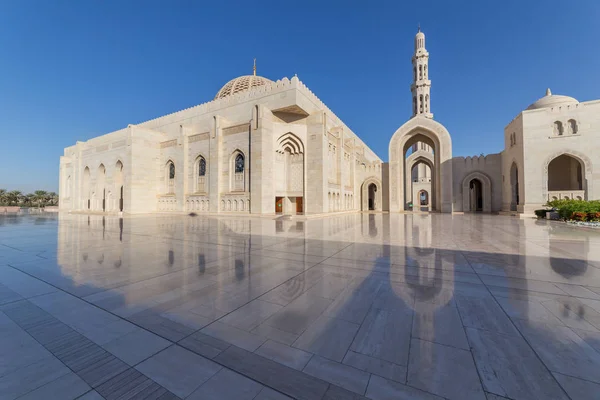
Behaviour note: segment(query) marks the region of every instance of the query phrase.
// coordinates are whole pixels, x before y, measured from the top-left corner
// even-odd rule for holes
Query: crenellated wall
[[[478,179],[484,186],[483,190],[488,192],[483,194],[484,198],[484,202],[489,199],[488,207],[484,207],[482,211],[491,212],[499,212],[502,208],[502,153],[497,153],[484,156],[453,157],[452,161],[453,179],[454,186],[453,190],[454,198],[454,211],[461,212],[467,212],[472,211],[468,208],[469,184],[472,179]],[[489,179],[489,185],[486,184]]]

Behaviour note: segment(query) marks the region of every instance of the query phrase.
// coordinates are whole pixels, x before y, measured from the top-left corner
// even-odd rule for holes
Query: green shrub
[[[587,215],[592,214],[595,216],[596,213],[600,213],[600,200],[587,201],[583,200],[556,200],[550,201],[547,205],[554,208],[558,211],[560,218],[565,220],[572,219],[573,213],[583,213]]]
[[[534,210],[535,215],[539,218],[546,218],[546,213],[551,210],[544,209]]]

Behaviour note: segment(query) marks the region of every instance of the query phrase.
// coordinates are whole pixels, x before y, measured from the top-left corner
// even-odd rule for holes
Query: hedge
[[[567,220],[590,221],[595,221],[600,220],[600,200],[587,201],[583,200],[555,200],[548,202],[547,205],[557,210],[561,219]]]

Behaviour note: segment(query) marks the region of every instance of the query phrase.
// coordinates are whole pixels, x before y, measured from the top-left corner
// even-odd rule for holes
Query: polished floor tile
[[[63,397],[163,397],[333,400],[346,399],[542,399],[595,398],[600,378],[600,233],[554,222],[476,214],[467,215],[353,214],[287,220],[253,217],[165,215],[124,217],[93,215],[46,214],[0,219],[0,397],[44,398],[50,391]]]

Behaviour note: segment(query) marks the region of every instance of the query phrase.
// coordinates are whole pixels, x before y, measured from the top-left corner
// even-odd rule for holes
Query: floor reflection
[[[140,216],[120,218],[96,215],[70,215],[0,216],[0,311],[21,324],[20,304],[39,308],[168,388],[172,379],[164,365],[186,374],[194,357],[261,385],[297,398],[312,398],[285,380],[304,380],[311,386],[315,377],[372,399],[430,396],[453,399],[484,399],[493,395],[514,399],[560,399],[589,397],[600,391],[600,231],[583,230],[558,223],[487,215],[391,214],[372,213],[308,219],[187,216]],[[272,378],[268,362],[280,363],[290,375]],[[251,371],[243,369],[246,362],[256,366]],[[172,351],[181,353],[169,360]]]

